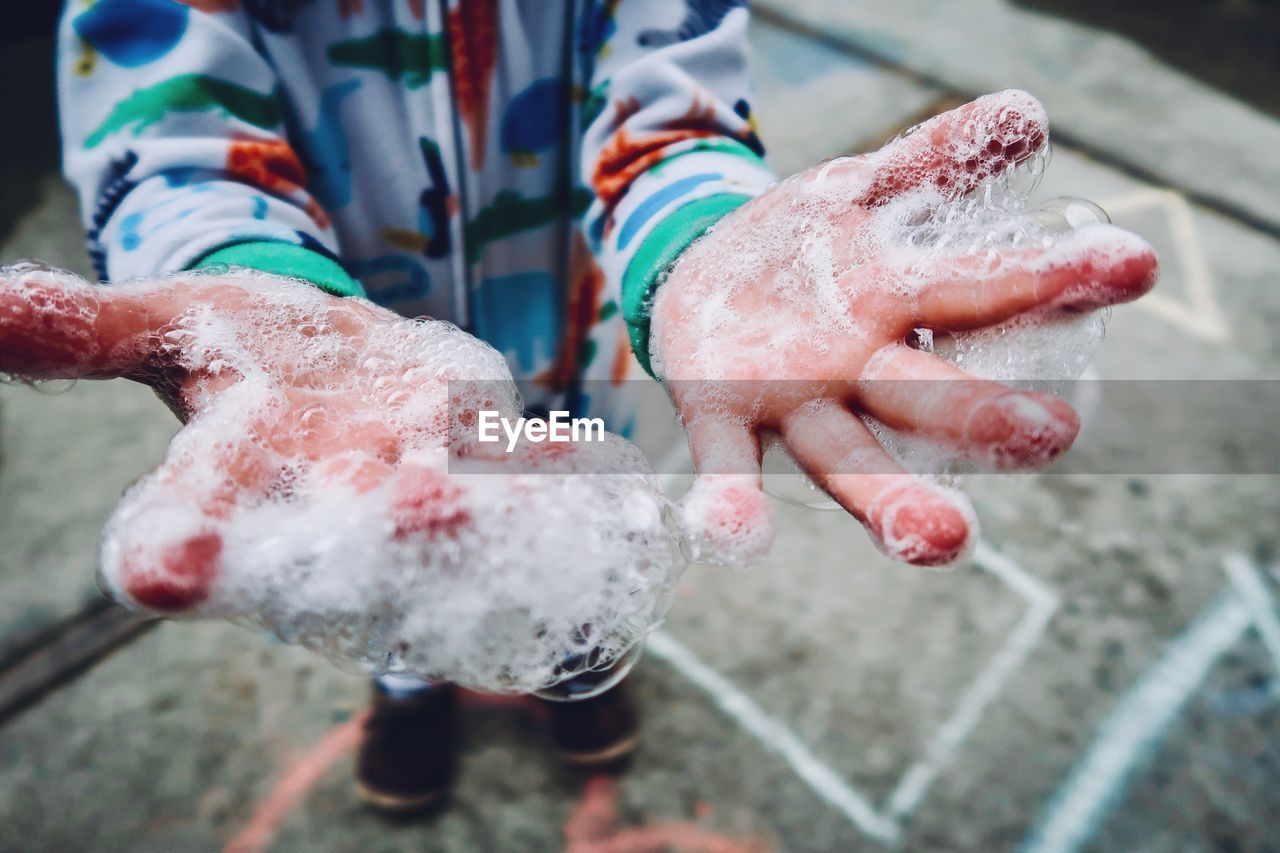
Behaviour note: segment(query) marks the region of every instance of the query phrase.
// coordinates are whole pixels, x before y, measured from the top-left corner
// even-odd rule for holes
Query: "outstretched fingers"
[[[836,400],[817,400],[798,407],[783,420],[781,431],[784,442],[809,474],[862,523],[879,547],[891,557],[919,566],[944,566],[966,555],[976,539],[977,520],[967,499],[957,491],[926,484],[909,474],[886,452],[862,421]]]
[[[1087,310],[1135,300],[1151,290],[1156,281],[1158,265],[1154,250],[1144,239],[1112,225],[1089,225],[1048,247],[990,255],[959,255],[930,269],[914,271],[925,282],[912,310],[912,323],[959,331],[999,323],[1029,311],[1050,308]]]
[[[162,335],[184,312],[197,302],[210,302],[229,309],[246,298],[250,291],[204,275],[183,279],[160,278],[117,285],[93,285],[70,273],[26,263],[0,269],[0,371],[26,379],[91,378],[100,379],[139,375],[158,354]]]
[[[938,439],[959,447],[979,461],[997,470],[1037,467],[1052,461],[1072,444],[1079,429],[1079,419],[1071,405],[1048,394],[1013,389],[997,382],[975,378],[937,357],[899,344],[879,351],[858,387],[859,402],[872,415],[887,426]]]
[[[859,199],[860,204],[875,206],[921,186],[933,185],[940,188],[948,198],[961,198],[984,180],[998,174],[1030,157],[1043,146],[1048,134],[1048,118],[1043,106],[1031,95],[1019,90],[1008,90],[988,95],[926,121],[909,134],[887,145],[870,157],[873,175],[870,185]]]
[[[225,521],[240,502],[261,496],[279,474],[264,448],[251,441],[208,443],[205,432],[184,430],[174,440],[163,464],[128,491],[109,520],[102,539],[101,576],[104,588],[122,604],[167,615],[178,615],[208,602],[214,592],[223,560]]]
[[[748,424],[730,416],[701,414],[684,424],[697,475],[694,484],[680,502],[679,517],[693,559],[736,567],[748,565],[762,559],[767,553],[772,541],[772,521],[768,500],[761,490],[760,445],[754,432]]]
[[[220,572],[224,541],[218,524],[226,509],[221,502],[204,499],[171,463],[166,463],[128,491],[104,530],[101,558],[101,578],[104,589],[118,601],[132,607],[172,616],[190,610],[208,600]]]
[[[23,264],[0,269],[0,372],[31,380],[66,378],[107,378],[126,376],[155,384],[155,367],[165,368],[186,349],[205,345],[196,335],[173,335],[174,326],[196,306],[208,306],[223,316],[238,316],[252,323],[251,314],[259,306],[256,294],[265,285],[235,276],[197,275],[152,279],[119,285],[95,286],[70,273]],[[354,335],[366,328],[373,313],[368,306],[324,295],[307,284],[273,279],[271,288],[296,288],[293,301],[284,300],[293,319],[301,324],[321,318],[339,334]]]
[[[113,376],[129,370],[129,359],[121,350],[121,344],[138,331],[138,317],[129,302],[111,289],[96,287],[69,273],[24,265],[0,269],[0,372],[31,380]]]

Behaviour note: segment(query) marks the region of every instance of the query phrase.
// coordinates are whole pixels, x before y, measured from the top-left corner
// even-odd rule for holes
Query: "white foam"
[[[620,656],[663,617],[684,562],[668,524],[669,506],[650,467],[635,447],[613,435],[603,442],[563,444],[458,460],[452,442],[480,408],[517,418],[523,409],[506,364],[496,351],[446,322],[403,319],[362,300],[333,300],[313,287],[245,272],[219,277],[183,277],[121,286],[118,295],[148,296],[156,306],[187,288],[196,294],[174,320],[126,342],[174,375],[197,376],[183,403],[194,413],[172,443],[162,467],[128,490],[102,533],[100,581],[106,591],[128,605],[169,615],[222,618],[260,627],[366,671],[401,673],[493,691],[530,692]],[[101,292],[70,276],[10,270],[30,311],[87,320],[71,326],[86,343]],[[85,359],[101,357],[87,342]]]
[[[759,385],[758,380],[807,382],[836,399],[853,399],[852,385],[868,379],[878,353],[891,358],[895,318],[921,306],[925,289],[968,284],[976,297],[986,285],[1023,275],[1043,281],[1060,268],[1087,269],[1086,259],[1101,269],[1147,248],[1139,239],[1107,225],[1104,212],[1082,199],[1057,199],[1033,208],[1028,200],[1048,163],[1047,120],[1043,107],[1026,92],[1006,91],[978,99],[964,120],[951,113],[929,121],[872,155],[838,158],[786,179],[759,198],[730,214],[684,254],[672,273],[680,277],[680,287],[659,287],[655,299],[650,347],[657,373],[683,386],[684,407],[736,418],[750,428],[776,429],[788,409],[777,404],[778,386]],[[917,328],[914,343],[978,378],[1031,383],[1078,378],[1104,337],[1106,313],[1068,313],[1099,281],[1072,282],[1045,310],[973,331]],[[955,472],[964,455],[934,437],[897,432],[864,415],[869,428],[908,470],[941,476]],[[683,513],[689,525],[704,524],[712,506],[704,493],[694,491]],[[966,163],[939,186],[939,161]],[[698,387],[698,381],[743,380],[730,388]],[[943,132],[948,122],[964,121],[962,132]],[[912,547],[900,542],[892,549],[905,555]]]

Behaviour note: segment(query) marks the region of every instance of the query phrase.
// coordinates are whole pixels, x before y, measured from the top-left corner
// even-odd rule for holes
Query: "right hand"
[[[121,592],[137,606],[168,613],[192,609],[206,599],[219,572],[223,542],[219,525],[236,506],[293,488],[301,477],[320,489],[342,488],[362,493],[394,481],[393,536],[448,539],[473,523],[461,503],[461,486],[449,479],[439,458],[405,453],[407,448],[447,442],[454,417],[467,416],[450,402],[447,384],[450,379],[493,380],[486,389],[511,389],[511,395],[479,401],[509,417],[519,417],[509,371],[499,353],[445,322],[412,322],[366,301],[330,296],[307,284],[251,273],[178,275],[116,286],[93,286],[70,274],[24,265],[0,270],[0,372],[31,380],[126,377],[150,385],[185,422],[159,469],[134,488],[126,521],[163,518],[163,524],[117,524]]]

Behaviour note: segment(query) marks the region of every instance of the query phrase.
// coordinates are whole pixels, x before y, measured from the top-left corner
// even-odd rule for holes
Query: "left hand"
[[[873,154],[821,164],[788,179],[729,215],[681,257],[655,297],[650,348],[680,412],[699,477],[681,506],[698,557],[738,565],[762,556],[771,539],[768,503],[761,491],[759,431],[775,430],[795,458],[895,558],[926,567],[948,563],[965,553],[977,528],[972,509],[960,493],[923,482],[902,469],[859,416],[869,415],[886,425],[964,447],[1002,468],[1042,466],[1070,446],[1079,427],[1075,411],[1060,399],[981,380],[905,343],[913,329],[970,330],[1046,309],[1088,310],[1135,299],[1155,285],[1155,253],[1142,239],[1109,225],[1090,225],[1045,247],[978,253],[904,245],[886,225],[900,228],[1036,154],[1048,137],[1045,111],[1031,95],[1013,91],[990,95],[937,117]],[[967,380],[921,386],[898,380]]]

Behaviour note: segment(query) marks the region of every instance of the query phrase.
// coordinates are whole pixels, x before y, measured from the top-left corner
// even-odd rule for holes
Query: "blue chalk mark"
[[[1253,620],[1237,594],[1228,586],[1165,650],[1161,657],[1121,699],[1082,758],[1076,764],[1044,810],[1021,847],[1022,853],[1072,853],[1089,842],[1103,818],[1120,799],[1133,770],[1149,755],[1218,659],[1241,640]]]

